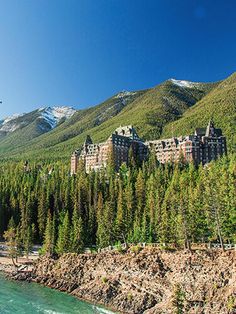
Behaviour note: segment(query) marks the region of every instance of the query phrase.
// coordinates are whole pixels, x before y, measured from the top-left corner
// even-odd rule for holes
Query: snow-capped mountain
[[[19,129],[24,129],[22,128],[28,127],[33,124],[35,128],[39,129],[39,134],[49,131],[54,128],[60,123],[72,117],[76,110],[71,107],[61,106],[55,106],[53,107],[42,107],[36,110],[29,113],[15,114],[4,119],[0,120],[0,133],[2,136],[13,132]]]
[[[40,117],[44,119],[51,127],[51,129],[55,128],[62,120],[65,120],[73,116],[73,114],[77,111],[71,107],[61,106],[56,106],[54,107],[45,107],[41,108],[38,110],[41,114],[41,116]]]
[[[12,132],[16,130],[19,126],[19,124],[14,122],[24,114],[12,114],[14,115],[4,118],[6,119],[0,120],[0,131],[5,132]]]
[[[202,86],[202,83],[192,82],[184,80],[178,80],[171,78],[173,79],[170,79],[171,82],[176,85],[180,87],[187,88],[195,88],[200,86],[201,84]]]

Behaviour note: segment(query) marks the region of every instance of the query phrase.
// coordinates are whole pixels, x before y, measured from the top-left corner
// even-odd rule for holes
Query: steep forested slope
[[[182,118],[176,121],[165,126],[162,136],[165,137],[171,136],[172,132],[177,135],[188,134],[194,132],[194,128],[197,126],[201,127],[205,127],[210,118],[213,118],[217,127],[222,127],[223,133],[227,136],[228,148],[231,150],[235,150],[236,140],[236,72],[227,79],[223,81],[214,89],[207,95],[203,98],[194,106],[184,113]]]
[[[217,86],[218,83],[194,83],[183,81],[169,80],[148,90],[133,92],[123,92],[116,95],[99,105],[84,110],[80,110],[70,119],[49,132],[31,140],[26,143],[19,140],[16,146],[11,145],[11,141],[0,142],[0,151],[2,157],[13,157],[24,158],[35,157],[46,158],[50,157],[55,158],[68,158],[71,151],[80,146],[83,142],[87,134],[91,135],[95,141],[105,140],[115,128],[121,125],[133,124],[139,133],[144,139],[159,138],[162,134],[163,127],[171,121],[175,121],[181,117],[185,111],[195,104]],[[19,134],[13,134],[17,138]]]
[[[27,126],[19,129],[0,141],[0,151],[2,156],[19,156],[26,151],[27,155],[32,150],[34,154],[36,148],[38,150],[42,148],[53,147],[55,144],[62,143],[92,128],[101,124],[108,119],[119,113],[124,107],[146,91],[139,91],[131,93],[122,92],[109,99],[97,106],[82,110],[78,110],[70,119],[62,123],[52,130],[39,136],[34,136],[34,131],[37,126],[35,119]],[[35,112],[27,114],[31,116],[35,115]],[[27,135],[31,135],[31,138]]]

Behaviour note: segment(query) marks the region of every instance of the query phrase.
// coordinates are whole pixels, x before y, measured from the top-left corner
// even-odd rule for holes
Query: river
[[[51,314],[98,314],[113,313],[113,312],[100,308],[79,300],[69,295],[34,283],[20,282],[13,281],[5,279],[4,275],[0,274],[0,313],[4,314],[8,313],[13,314],[30,314],[34,313]]]

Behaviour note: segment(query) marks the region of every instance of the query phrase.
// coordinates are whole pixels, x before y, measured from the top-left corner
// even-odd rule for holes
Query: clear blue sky
[[[43,105],[70,105],[76,108],[84,108],[98,103],[121,90],[136,90],[154,86],[170,77],[195,81],[213,81],[223,79],[235,71],[236,55],[236,0],[230,0],[83,0],[0,0],[0,98],[3,102],[0,112],[0,118],[15,112],[27,112]]]

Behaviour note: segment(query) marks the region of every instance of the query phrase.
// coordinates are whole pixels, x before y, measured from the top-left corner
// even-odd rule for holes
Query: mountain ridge
[[[176,135],[183,135],[190,134],[194,127],[204,126],[211,116],[216,119],[217,126],[222,128],[229,138],[230,146],[231,150],[233,146],[233,137],[231,133],[235,129],[232,125],[234,121],[235,111],[235,105],[231,98],[236,96],[236,88],[234,88],[236,80],[236,73],[224,80],[210,83],[192,82],[183,80],[169,79],[158,85],[145,90],[135,91],[120,91],[100,104],[84,109],[77,110],[72,116],[48,131],[36,136],[27,136],[36,126],[31,125],[28,129],[24,128],[4,138],[0,138],[0,158],[38,158],[39,155],[43,158],[59,158],[68,159],[72,151],[80,147],[85,139],[86,135],[90,134],[95,142],[104,141],[113,131],[117,126],[131,124],[136,128],[138,133],[144,140],[155,139],[171,136],[173,128]],[[217,96],[222,105],[218,107],[218,113],[210,103],[215,104]],[[196,115],[197,119],[190,119],[194,122],[188,123],[191,113]],[[224,90],[231,91],[227,95]],[[229,115],[228,119],[226,112],[228,109]],[[182,123],[185,128],[180,128]]]
[[[215,121],[216,125],[222,128],[225,135],[226,135],[228,143],[228,147],[230,151],[235,151],[236,143],[236,77],[236,73],[234,73],[227,78],[219,83],[218,85],[196,104],[183,114],[183,116],[181,120],[173,122],[168,125],[166,125],[163,131],[163,136],[167,137],[171,136],[173,129],[176,135],[182,135],[182,133],[193,132],[197,123],[200,128],[206,126],[207,122],[211,118]]]
[[[28,123],[33,122],[31,121],[35,118],[40,119],[40,118],[45,120],[49,125],[52,129],[63,119],[67,119],[71,117],[77,111],[71,107],[63,106],[44,106],[46,107],[41,107],[30,112],[24,113],[16,113],[0,120],[0,132],[12,133],[18,129],[27,125],[25,116],[36,114],[36,116],[32,118],[31,119]]]
[[[10,150],[23,144],[26,143],[36,137],[48,132],[53,129],[57,126],[73,116],[76,110],[71,107],[63,106],[45,106],[27,113],[18,114],[14,114],[0,121],[0,140],[1,144],[0,150],[4,151],[4,147],[5,143],[9,143]]]

